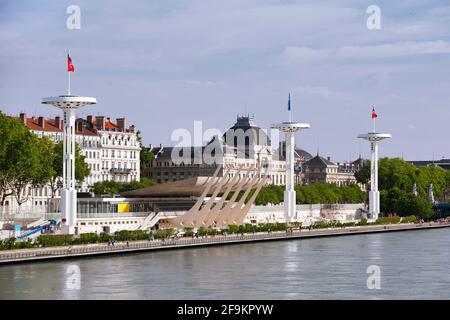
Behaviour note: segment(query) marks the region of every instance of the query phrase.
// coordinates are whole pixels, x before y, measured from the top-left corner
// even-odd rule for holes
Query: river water
[[[58,261],[0,266],[0,299],[305,299],[450,299],[450,229],[444,229],[347,236],[231,245],[190,249],[183,249]]]

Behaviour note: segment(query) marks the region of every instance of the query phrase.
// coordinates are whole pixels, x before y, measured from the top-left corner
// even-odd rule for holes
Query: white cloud
[[[446,54],[450,53],[450,42],[439,40],[437,41],[427,41],[419,42],[415,41],[388,43],[378,45],[362,46],[345,46],[338,48],[333,48],[317,49],[306,47],[298,47],[290,46],[285,48],[280,56],[281,63],[289,63],[336,59],[366,59],[389,58],[404,56],[430,54]]]
[[[338,95],[339,93],[336,92],[328,87],[324,86],[314,86],[304,85],[300,85],[296,87],[295,86],[294,90],[298,90],[300,93],[313,95],[324,96],[326,97]]]

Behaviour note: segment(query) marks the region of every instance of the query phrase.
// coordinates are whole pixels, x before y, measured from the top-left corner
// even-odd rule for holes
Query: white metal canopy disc
[[[96,104],[96,98],[90,97],[86,97],[67,95],[62,95],[64,96],[52,97],[47,97],[42,99],[42,104],[47,104],[55,106],[55,107],[64,108],[76,109],[85,105],[89,105]]]
[[[376,141],[380,141],[384,139],[390,138],[392,137],[391,134],[385,133],[368,133],[366,134],[362,134],[358,135],[358,138],[361,138],[372,142]]]
[[[310,125],[305,123],[291,122],[281,122],[283,123],[273,124],[271,127],[275,129],[279,129],[280,131],[287,132],[295,132],[303,129],[307,129],[310,128]]]

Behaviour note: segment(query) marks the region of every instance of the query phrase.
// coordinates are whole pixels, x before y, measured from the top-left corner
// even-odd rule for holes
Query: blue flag
[[[291,111],[291,105],[290,94],[289,92],[288,105],[288,111]]]

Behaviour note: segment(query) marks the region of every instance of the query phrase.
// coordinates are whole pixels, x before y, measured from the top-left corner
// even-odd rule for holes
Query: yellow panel
[[[119,203],[118,206],[118,212],[121,213],[125,212],[129,212],[129,204],[127,203]]]

